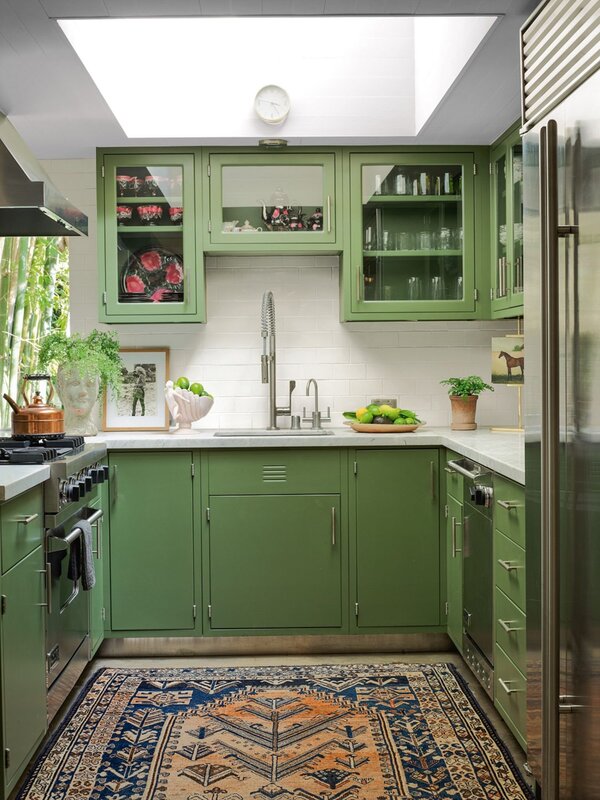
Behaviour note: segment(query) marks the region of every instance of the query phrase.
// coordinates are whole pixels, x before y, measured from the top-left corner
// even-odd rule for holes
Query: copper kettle
[[[64,435],[65,429],[63,411],[50,404],[54,393],[54,389],[49,375],[38,374],[24,375],[21,387],[21,394],[26,403],[25,407],[19,407],[15,401],[5,393],[3,396],[13,409],[12,420],[12,432],[14,436],[31,436],[35,435],[44,436],[57,436]],[[42,397],[37,388],[31,401],[26,392],[26,388],[28,381],[48,380],[49,386],[48,396],[46,402]]]

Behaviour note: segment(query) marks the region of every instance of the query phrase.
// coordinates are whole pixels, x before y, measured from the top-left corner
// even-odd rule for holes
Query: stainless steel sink
[[[313,436],[332,435],[334,431],[327,429],[316,429],[309,428],[305,429],[230,429],[220,430],[214,433],[214,437],[249,437],[292,436]]]

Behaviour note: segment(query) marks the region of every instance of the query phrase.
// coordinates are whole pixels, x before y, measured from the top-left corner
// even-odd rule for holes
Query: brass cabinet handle
[[[46,602],[35,604],[38,606],[47,608],[48,614],[52,614],[52,603],[51,580],[51,563],[46,561],[45,569],[36,571],[45,576],[45,582]]]
[[[331,231],[331,198],[329,194],[327,197],[327,232],[330,233]]]
[[[431,492],[432,498],[435,499],[436,495],[436,479],[435,481],[436,476],[435,463],[434,461],[430,461],[430,470]]]
[[[509,511],[514,509],[523,508],[523,504],[517,501],[507,500],[497,500],[497,504],[502,508]]]
[[[506,560],[498,559],[498,564],[504,568],[507,572],[515,571],[524,567],[518,562]]]
[[[336,508],[331,506],[331,535],[332,547],[336,547]]]
[[[361,300],[361,285],[362,269],[360,265],[357,268],[356,289],[357,301],[360,302]]]
[[[38,513],[28,515],[24,515],[15,519],[18,524],[28,525],[29,524],[39,517]]]
[[[498,680],[501,687],[505,692],[508,696],[514,693],[522,692],[522,689],[512,688],[508,685],[517,682],[513,680],[506,681],[500,678]]]
[[[516,620],[506,620],[498,619],[498,622],[505,632],[510,633],[523,631],[525,629],[522,627],[514,627],[514,624],[519,622]]]
[[[456,528],[463,523],[458,522],[456,518],[452,516],[451,521],[452,549],[452,558],[456,558],[457,553],[461,553],[462,551],[461,549],[457,548],[456,543],[457,541]]]

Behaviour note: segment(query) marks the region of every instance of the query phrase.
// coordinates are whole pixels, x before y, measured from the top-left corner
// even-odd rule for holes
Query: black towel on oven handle
[[[76,581],[81,578],[81,583],[83,590],[87,591],[92,589],[96,582],[95,570],[93,557],[92,528],[89,522],[84,519],[79,519],[77,525],[83,532],[71,544],[69,566],[67,575],[71,580]]]

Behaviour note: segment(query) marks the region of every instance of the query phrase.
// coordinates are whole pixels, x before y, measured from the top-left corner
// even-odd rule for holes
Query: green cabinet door
[[[115,453],[110,454],[110,558],[111,626],[113,631],[174,631],[194,628],[194,563],[192,453],[171,451]]]
[[[4,758],[4,786],[8,795],[46,730],[46,690],[45,627],[43,549],[39,547],[2,576],[1,585],[4,612],[1,617],[2,715]]]
[[[485,300],[482,293],[487,284],[476,278],[476,263],[487,254],[487,213],[487,175],[474,175],[476,159],[488,165],[485,151],[459,152],[382,152],[376,153],[350,153],[349,235],[345,247],[349,262],[343,264],[343,320],[441,319],[478,318]]]
[[[389,451],[369,450],[356,452],[356,574],[358,611],[357,624],[359,628],[412,627],[436,626],[440,624],[440,561],[438,471],[438,451],[434,449],[406,449]]]
[[[463,541],[463,505],[448,493],[447,499],[446,552],[447,602],[447,629],[450,637],[460,652],[462,652],[462,555]]]
[[[172,151],[145,153],[127,151],[100,154],[98,182],[100,292],[100,321],[112,323],[151,322],[204,322],[205,318],[202,267],[201,227],[196,220],[200,210],[196,203],[195,156],[193,152]]]
[[[281,632],[297,629],[341,628],[342,622],[342,540],[340,534],[340,495],[250,495],[246,496],[214,496],[210,498],[209,549],[210,610],[209,625],[211,631],[269,629]]]

